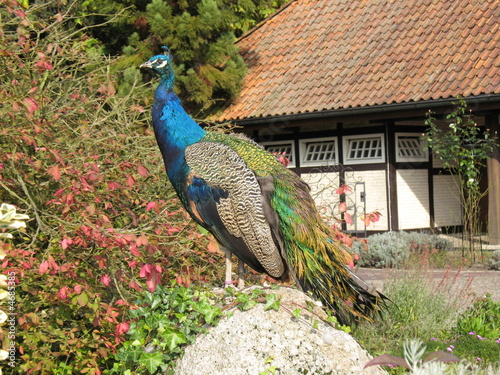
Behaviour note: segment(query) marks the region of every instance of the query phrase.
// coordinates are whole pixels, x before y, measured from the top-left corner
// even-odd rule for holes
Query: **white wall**
[[[430,224],[428,182],[428,170],[405,169],[397,171],[397,191],[398,213],[398,224],[400,230],[424,228],[429,228]]]
[[[443,227],[457,225],[462,225],[461,214],[460,196],[457,178],[456,176],[448,175],[441,175],[439,176],[434,176],[434,207],[435,225],[439,227]]]

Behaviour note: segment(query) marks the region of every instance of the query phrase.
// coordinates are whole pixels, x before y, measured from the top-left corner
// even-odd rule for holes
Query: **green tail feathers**
[[[351,325],[364,320],[371,320],[381,311],[387,298],[376,291],[370,292],[368,287],[347,268],[347,264],[351,263],[352,259],[350,254],[342,243],[331,239],[333,232],[318,214],[313,199],[309,195],[307,185],[297,177],[291,174],[287,176],[280,176],[274,180],[275,188],[271,203],[280,218],[280,230],[286,251],[285,258],[295,280],[305,292],[311,292],[314,297],[320,301],[328,308],[332,310],[341,324]]]

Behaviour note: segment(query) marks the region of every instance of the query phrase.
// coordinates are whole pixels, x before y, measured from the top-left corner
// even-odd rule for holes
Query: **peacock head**
[[[168,47],[162,46],[165,51],[163,55],[157,55],[152,57],[146,62],[140,65],[140,69],[143,69],[151,72],[159,76],[161,79],[173,84],[174,77],[174,73],[172,65],[172,56]]]

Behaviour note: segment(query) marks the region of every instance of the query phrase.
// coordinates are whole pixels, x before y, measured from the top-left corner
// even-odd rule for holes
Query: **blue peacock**
[[[229,260],[233,253],[240,261],[240,280],[242,272],[242,262],[260,272],[282,281],[294,280],[303,291],[310,293],[328,307],[342,324],[351,324],[365,319],[370,320],[385,306],[386,297],[375,291],[369,291],[365,284],[351,272],[346,265],[352,261],[350,254],[342,244],[332,240],[332,231],[321,218],[310,195],[309,186],[273,156],[251,140],[242,136],[216,133],[204,130],[187,114],[174,91],[174,73],[170,51],[165,47],[165,54],[152,57],[139,67],[154,72],[160,79],[152,109],[152,119],[157,142],[162,154],[168,177],[184,207],[195,221],[213,235]],[[230,262],[227,262],[226,281],[231,280]]]

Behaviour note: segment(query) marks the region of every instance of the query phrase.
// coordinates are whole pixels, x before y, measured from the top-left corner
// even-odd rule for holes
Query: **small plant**
[[[490,268],[494,270],[500,270],[500,250],[497,250],[493,252],[488,262],[489,268]]]
[[[259,375],[272,375],[276,373],[277,367],[272,365],[274,358],[272,355],[265,360],[266,365],[269,365],[269,367],[265,370],[259,373]]]
[[[472,307],[460,315],[457,321],[456,332],[461,335],[465,335],[473,332],[479,336],[485,338],[496,339],[500,338],[500,302],[496,302],[491,299],[491,295],[487,294],[484,298],[477,300]]]

